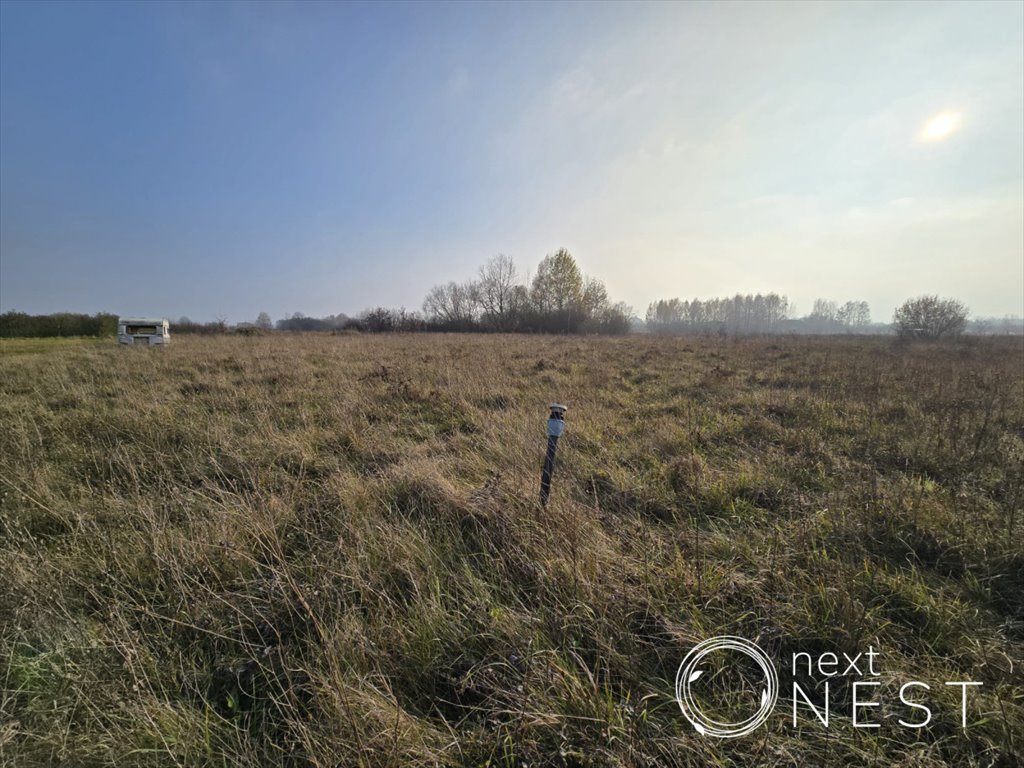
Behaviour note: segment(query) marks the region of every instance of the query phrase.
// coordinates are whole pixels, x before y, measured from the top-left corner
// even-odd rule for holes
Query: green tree
[[[555,253],[545,256],[540,263],[531,287],[531,301],[540,319],[543,330],[570,332],[575,331],[580,321],[583,298],[583,279],[582,274],[573,257],[566,249],[562,248]]]

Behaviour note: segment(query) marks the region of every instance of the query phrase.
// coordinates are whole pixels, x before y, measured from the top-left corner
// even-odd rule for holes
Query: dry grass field
[[[1020,339],[973,339],[946,345],[898,345],[893,339],[730,339],[275,335],[248,338],[176,336],[167,350],[119,348],[113,342],[65,344],[3,342],[0,362],[0,764],[12,766],[822,766],[1018,766],[1024,762],[1024,352]],[[723,633],[750,638],[779,660],[783,686],[776,713],[750,737],[719,741],[695,733],[674,701],[674,677],[693,644]],[[849,679],[835,677],[833,721],[827,730],[809,714],[792,725],[785,661],[796,651],[862,653],[870,646],[880,652],[875,729],[852,727]],[[569,405],[549,506],[536,502],[548,402]],[[896,698],[903,680],[926,680],[933,719],[918,731],[896,723],[920,717]],[[975,680],[962,729],[960,689],[941,682]]]

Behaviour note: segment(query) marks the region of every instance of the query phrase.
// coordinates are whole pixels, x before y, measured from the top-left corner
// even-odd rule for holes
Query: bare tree
[[[806,321],[811,332],[824,333],[836,330],[837,321],[838,307],[834,301],[819,298],[814,301],[811,313],[807,316]]]
[[[789,312],[788,300],[786,296],[780,296],[774,293],[770,293],[765,296],[764,303],[764,309],[765,331],[770,332],[774,330],[778,324],[785,320],[788,310]]]
[[[463,284],[450,282],[446,284],[434,286],[428,293],[423,304],[424,313],[430,320],[453,330],[468,330],[472,328],[477,318],[479,303],[479,291],[476,284],[471,282]]]
[[[514,261],[508,256],[499,253],[479,269],[478,293],[484,321],[498,330],[510,330],[513,322],[516,309],[516,292],[518,276]]]
[[[869,325],[871,321],[869,305],[866,301],[847,301],[843,306],[839,308],[836,314],[836,318],[837,322],[847,328],[847,330],[861,329]]]
[[[265,330],[269,330],[274,326],[270,315],[266,312],[260,312],[255,322],[255,327]]]
[[[606,287],[602,281],[594,278],[586,278],[581,297],[581,308],[584,318],[599,318],[608,307],[610,303]]]
[[[934,339],[959,335],[964,330],[969,310],[962,302],[949,298],[940,298],[934,295],[926,295],[906,301],[895,310],[893,318],[894,329],[899,336],[904,337]]]

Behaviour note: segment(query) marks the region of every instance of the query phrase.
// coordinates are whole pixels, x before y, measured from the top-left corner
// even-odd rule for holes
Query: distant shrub
[[[958,336],[965,330],[968,308],[961,302],[954,299],[926,295],[906,301],[895,310],[893,321],[894,329],[900,337],[911,338],[937,339],[947,337]]]

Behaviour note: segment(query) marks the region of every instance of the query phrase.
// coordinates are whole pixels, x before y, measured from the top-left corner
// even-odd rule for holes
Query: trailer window
[[[126,331],[128,335],[154,335],[158,332],[156,326],[150,325],[128,325]]]

